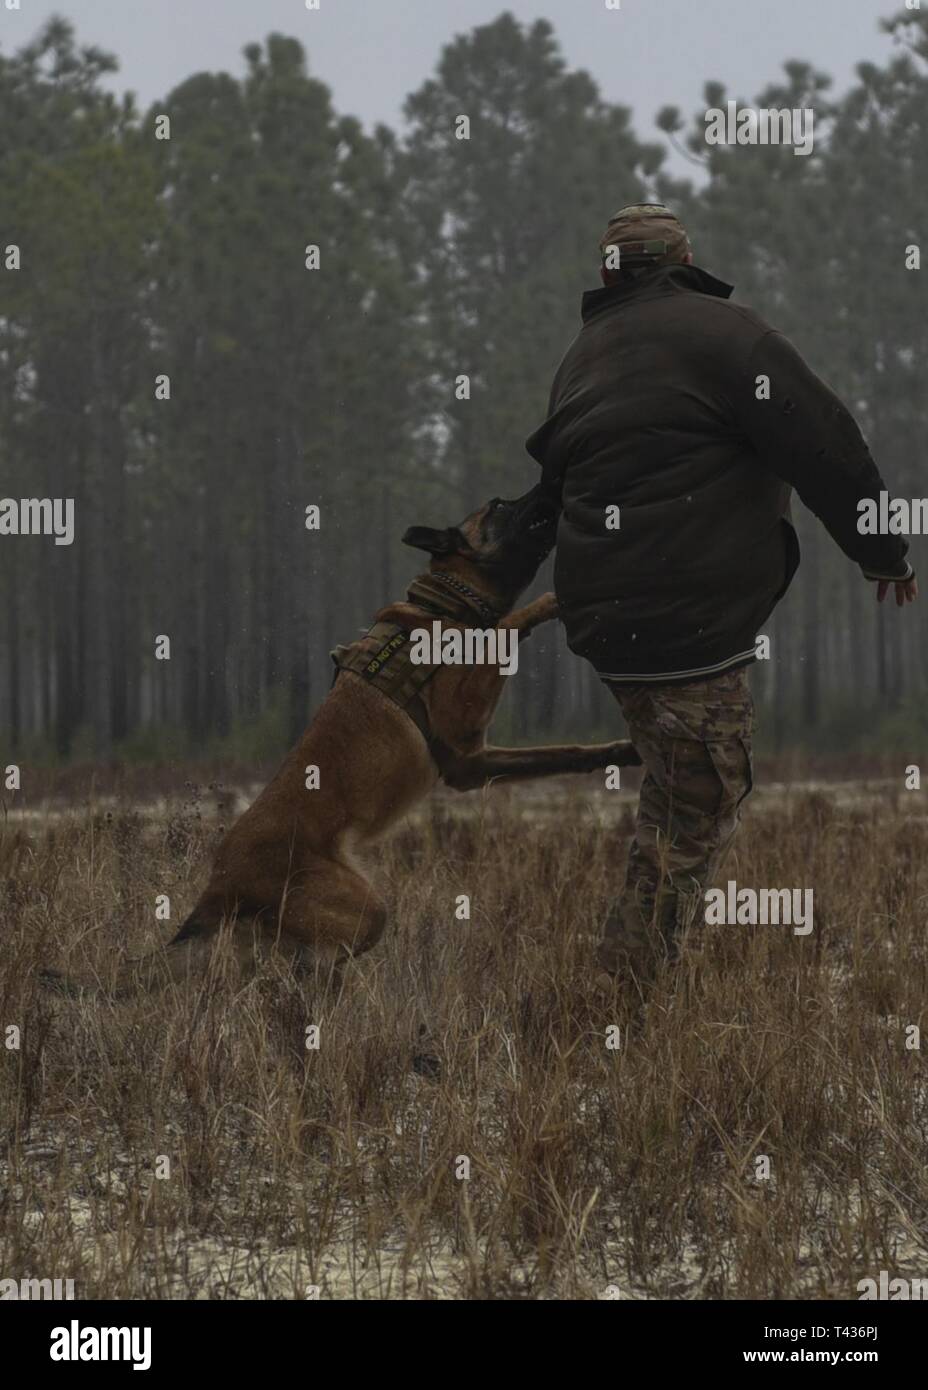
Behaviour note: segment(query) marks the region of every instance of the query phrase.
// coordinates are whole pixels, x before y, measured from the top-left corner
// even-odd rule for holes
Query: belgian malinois
[[[512,629],[520,641],[557,614],[555,596],[549,593],[513,612],[514,604],[554,545],[557,511],[538,487],[517,500],[493,499],[453,528],[413,527],[402,540],[431,554],[430,569],[411,584],[406,599],[379,611],[366,638],[333,654],[339,667],[333,686],[308,728],[265,790],[230,829],[219,848],[207,887],[169,946],[128,964],[120,973],[117,990],[180,980],[188,971],[192,947],[210,942],[227,922],[238,953],[245,959],[262,939],[288,954],[298,967],[320,962],[332,967],[369,949],[381,938],[388,910],[356,861],[356,853],[379,837],[440,781],[457,790],[477,789],[496,779],[532,778],[640,762],[630,742],[521,748],[487,747],[486,736],[506,679],[496,664],[437,665],[422,673],[406,662],[389,675],[415,629],[450,628]],[[69,991],[84,988],[46,971],[47,980]]]

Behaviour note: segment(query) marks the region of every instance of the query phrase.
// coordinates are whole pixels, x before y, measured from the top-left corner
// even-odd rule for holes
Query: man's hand
[[[916,577],[914,575],[907,580],[901,581],[878,580],[877,585],[877,601],[883,603],[891,585],[895,590],[896,605],[901,607],[907,602],[912,602],[917,598],[918,590]]]

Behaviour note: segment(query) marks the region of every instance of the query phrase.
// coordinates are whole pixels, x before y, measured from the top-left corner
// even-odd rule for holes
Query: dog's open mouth
[[[517,524],[518,532],[536,541],[553,541],[554,531],[558,517],[557,508],[549,498],[542,497],[530,500],[518,519]]]
[[[483,534],[484,543],[493,547],[492,563],[507,564],[512,563],[539,566],[554,547],[559,513],[559,504],[549,491],[538,485],[519,498],[511,500],[496,499],[487,506]]]

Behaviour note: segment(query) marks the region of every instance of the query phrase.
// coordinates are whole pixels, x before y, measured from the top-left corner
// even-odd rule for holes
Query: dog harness
[[[342,671],[352,671],[378,690],[404,711],[431,746],[431,732],[428,713],[420,692],[440,667],[433,664],[414,664],[411,660],[410,630],[393,621],[376,622],[355,644],[337,646],[331,653],[335,669],[333,685]],[[479,594],[454,576],[441,572],[430,572],[413,581],[407,592],[407,599],[432,617],[446,618],[458,622],[478,616],[485,626],[495,626],[501,615]]]

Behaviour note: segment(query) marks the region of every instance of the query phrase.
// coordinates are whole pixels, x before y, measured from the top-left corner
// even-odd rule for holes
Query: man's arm
[[[550,390],[546,420],[527,439],[525,443],[526,450],[541,467],[541,477],[540,484],[556,506],[560,509],[563,484],[563,470],[552,459],[549,452],[550,438],[555,426],[554,416],[559,390],[560,379],[564,358],[556,371]]]
[[[878,597],[884,597],[888,583],[914,583],[912,567],[906,559],[909,544],[897,535],[863,535],[858,529],[858,503],[865,498],[877,500],[886,487],[855,420],[834,392],[809,368],[793,345],[780,333],[770,329],[757,343],[750,355],[738,399],[733,401],[736,417],[765,465],[795,488],[803,502],[817,515],[846,555],[860,566],[866,578],[880,581]],[[756,383],[759,375],[770,378],[770,400],[757,400]]]

